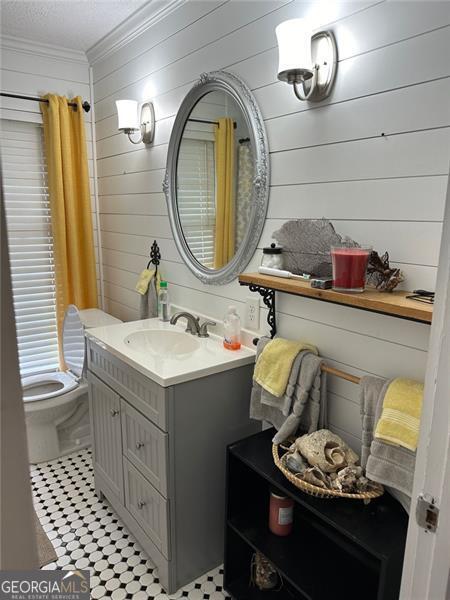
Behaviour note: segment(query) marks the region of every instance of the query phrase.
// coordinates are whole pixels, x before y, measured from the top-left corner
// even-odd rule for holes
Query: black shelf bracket
[[[276,320],[275,303],[275,290],[257,285],[252,283],[248,284],[240,281],[240,285],[247,285],[250,291],[259,293],[262,297],[265,305],[268,309],[267,322],[270,328],[270,334],[271,338],[274,338],[277,332]]]

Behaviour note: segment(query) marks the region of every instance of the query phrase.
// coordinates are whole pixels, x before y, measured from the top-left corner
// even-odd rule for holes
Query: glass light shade
[[[288,80],[287,74],[292,73],[305,74],[312,71],[311,42],[311,32],[305,19],[298,18],[286,21],[280,24],[276,28],[276,34],[278,43],[279,55],[278,77],[282,80]]]
[[[117,100],[116,104],[118,115],[118,129],[127,131],[130,130],[140,130],[140,124],[138,116],[138,102],[133,100]]]

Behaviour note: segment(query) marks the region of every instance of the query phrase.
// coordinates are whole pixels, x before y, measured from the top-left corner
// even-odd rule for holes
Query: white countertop
[[[199,343],[199,347],[190,353],[179,355],[174,355],[169,352],[164,353],[152,349],[146,352],[141,352],[130,347],[124,340],[130,334],[146,330],[185,332],[185,320],[180,320],[175,326],[155,318],[138,321],[134,321],[90,329],[86,331],[87,337],[98,341],[102,347],[161,386],[165,387],[196,379],[238,367],[254,363],[256,354],[255,350],[242,346],[240,350],[231,351],[224,348],[222,338],[211,334],[208,338],[195,338]]]

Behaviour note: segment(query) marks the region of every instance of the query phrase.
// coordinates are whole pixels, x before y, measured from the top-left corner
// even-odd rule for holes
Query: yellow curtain
[[[44,139],[46,151],[48,175],[48,185],[54,245],[57,300],[58,329],[61,331],[62,320],[67,306],[73,303],[80,309],[97,307],[97,289],[89,178],[83,112],[80,96],[69,101],[77,104],[77,108],[69,107],[67,98],[49,94],[44,97],[50,102],[41,104],[44,128]]]
[[[234,121],[230,118],[219,118],[215,133],[216,190],[216,217],[214,263],[214,268],[220,268],[227,264],[234,255],[235,249],[235,209],[234,186],[235,155],[234,140]]]

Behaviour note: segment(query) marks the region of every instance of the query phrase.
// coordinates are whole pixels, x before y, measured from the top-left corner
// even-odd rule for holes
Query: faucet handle
[[[200,327],[199,332],[199,337],[200,337],[204,338],[209,337],[208,329],[207,329],[209,325],[214,326],[216,325],[216,322],[210,320],[206,320]]]
[[[185,331],[187,333],[189,333],[193,335],[198,335],[199,329],[199,323],[200,319],[199,317],[195,317],[191,314],[192,322],[191,319],[187,319],[187,325]]]

